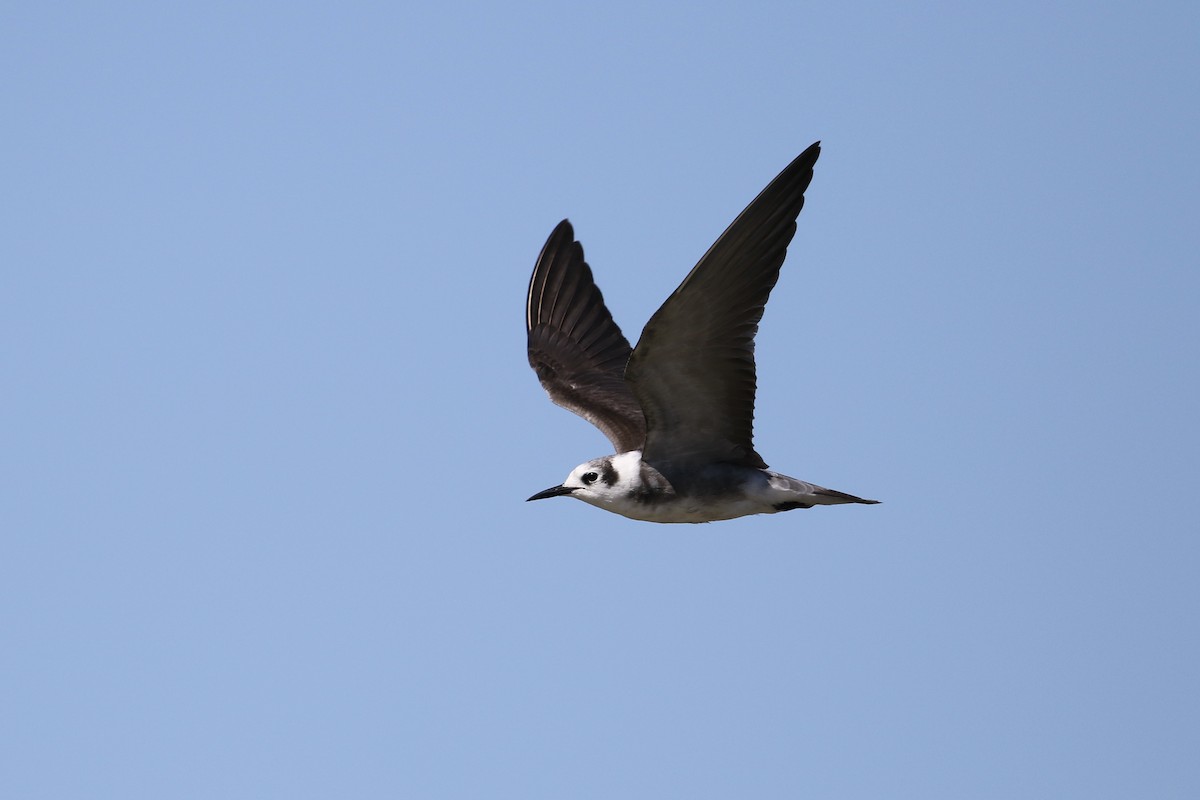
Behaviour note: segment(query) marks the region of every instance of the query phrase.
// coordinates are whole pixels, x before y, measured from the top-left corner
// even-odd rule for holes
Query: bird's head
[[[561,485],[555,486],[531,496],[528,501],[560,496],[571,496],[589,502],[602,502],[601,498],[605,495],[613,492],[617,483],[617,473],[612,464],[612,456],[587,461],[573,469]]]
[[[583,463],[573,469],[561,485],[555,486],[534,495],[527,500],[537,500],[560,496],[571,496],[596,506],[609,506],[615,503],[620,504],[637,486],[640,473],[640,450],[593,459]]]

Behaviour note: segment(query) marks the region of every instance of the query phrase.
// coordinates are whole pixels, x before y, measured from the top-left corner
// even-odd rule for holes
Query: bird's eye
[[[581,478],[582,482],[586,485],[590,485],[595,482],[598,478],[598,474],[595,472],[588,472],[583,474]]]

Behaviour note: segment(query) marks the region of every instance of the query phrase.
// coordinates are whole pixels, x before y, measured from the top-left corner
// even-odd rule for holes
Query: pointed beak
[[[572,494],[576,489],[560,485],[542,491],[528,498],[526,502],[531,501]]]

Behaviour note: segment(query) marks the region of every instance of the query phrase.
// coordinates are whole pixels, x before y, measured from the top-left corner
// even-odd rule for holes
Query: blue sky
[[[0,365],[7,380],[0,396],[0,790],[19,798],[1188,797],[1200,792],[1197,467],[1199,16],[1193,3],[1011,4],[549,4],[205,3],[27,4],[4,12]],[[598,431],[548,402],[524,360],[523,294],[537,251],[558,219],[571,217],[611,309],[630,339],[731,219],[798,151],[819,138],[824,148],[793,245],[760,331],[757,445],[769,464],[785,473],[885,502],[689,526],[639,524],[568,500],[522,502],[609,446]]]

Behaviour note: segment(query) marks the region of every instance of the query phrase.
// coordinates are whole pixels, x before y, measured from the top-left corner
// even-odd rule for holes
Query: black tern
[[[611,440],[617,454],[590,460],[573,469],[563,483],[533,495],[528,501],[566,495],[632,519],[663,523],[704,522],[825,505],[875,502],[770,471],[752,444],[756,376],[754,338],[770,293],[777,281],[821,148],[817,141],[786,167],[727,228],[645,326],[635,349],[631,347],[608,311],[568,219],[558,224],[541,251],[530,280],[527,303],[528,360],[553,402],[589,420]]]

